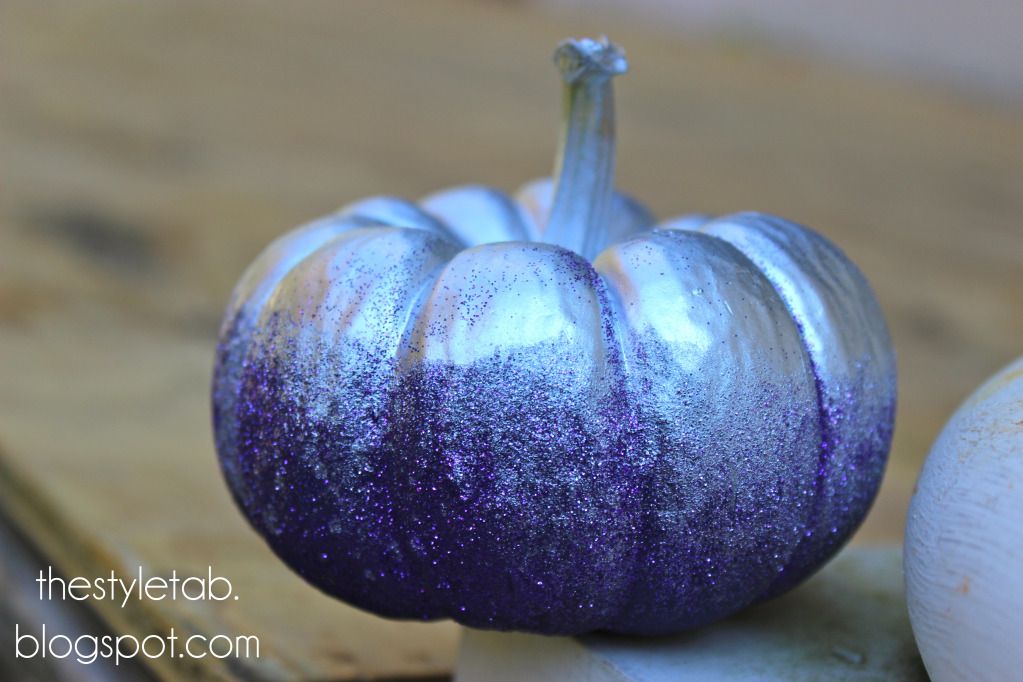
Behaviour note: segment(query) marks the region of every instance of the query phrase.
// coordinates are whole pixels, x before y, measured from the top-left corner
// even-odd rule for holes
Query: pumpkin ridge
[[[419,534],[422,546],[436,540],[440,567],[430,563],[414,571],[416,582],[426,587],[430,610],[441,610],[464,624],[492,627],[497,605],[515,604],[524,599],[532,608],[519,610],[509,627],[577,632],[595,629],[612,619],[618,590],[600,593],[598,575],[618,576],[619,557],[633,540],[617,510],[627,508],[629,496],[609,501],[608,495],[624,496],[627,484],[604,470],[627,464],[601,453],[614,450],[618,428],[604,428],[615,413],[614,390],[607,368],[615,349],[606,337],[609,319],[596,273],[585,258],[552,244],[517,243],[474,247],[434,285],[437,307],[416,319],[425,336],[421,349],[412,344],[405,366],[403,414],[395,452],[408,450],[414,459],[403,464],[402,486],[414,481],[415,491],[408,488],[410,536]],[[560,309],[558,325],[575,320],[566,336],[524,337],[492,354],[487,340],[478,346],[469,330],[444,324],[451,314],[475,322],[469,326],[489,324],[483,311],[492,311],[499,318],[510,316],[529,328],[534,313],[543,325],[544,310]],[[518,310],[502,273],[515,277],[532,277],[547,292],[542,299]],[[558,588],[560,599],[578,609],[568,622],[549,622],[535,595]],[[473,565],[506,556],[508,572],[503,581],[497,568],[471,576],[464,585],[451,566]],[[533,523],[524,522],[546,500],[553,510],[562,509],[560,499],[573,499],[584,505],[559,521],[544,514]],[[564,343],[588,357],[586,372],[593,380],[561,379],[577,356],[565,350]],[[598,399],[602,415],[557,405],[561,389],[571,390],[581,405]],[[470,356],[449,357],[441,350],[446,339],[460,339],[474,349]],[[535,355],[558,356],[565,372],[530,361]],[[549,486],[540,478],[521,476],[530,471],[548,470],[553,477]],[[512,560],[511,546],[521,544],[527,556],[520,565]],[[446,421],[449,414],[460,420],[458,443],[449,439],[454,430]],[[555,556],[574,556],[565,548],[580,550],[579,566]],[[440,425],[431,433],[417,433],[419,422]],[[489,295],[495,282],[505,292],[492,302]],[[464,449],[471,449],[472,470],[465,470]],[[507,335],[518,330],[498,320]],[[432,590],[433,583],[446,583],[442,591]],[[606,481],[614,484],[611,491],[600,487]]]
[[[814,494],[804,521],[804,530],[799,540],[782,563],[782,569],[772,583],[766,587],[761,596],[754,603],[765,601],[775,596],[779,584],[786,584],[788,577],[785,572],[807,543],[807,532],[811,532],[823,506],[823,488],[827,478],[831,456],[828,446],[834,440],[826,403],[826,397],[821,376],[821,369],[808,344],[803,323],[794,312],[788,297],[767,270],[759,265],[746,251],[720,235],[706,232],[700,227],[700,233],[722,241],[741,254],[757,272],[761,274],[776,293],[781,301],[786,312],[798,331],[798,336],[812,373],[817,405],[817,421],[821,436],[821,441],[818,447],[817,469],[813,485]]]
[[[357,239],[365,240],[374,237],[373,232],[379,229],[393,230],[402,228],[397,228],[385,225],[381,224],[360,225],[343,233],[331,238],[308,252],[283,273],[266,293],[259,307],[259,314],[255,321],[257,329],[265,326],[263,318],[273,309],[273,304],[284,286],[302,266],[321,255],[324,251],[339,246],[342,242],[353,241]]]
[[[864,380],[854,372],[853,363],[869,361],[870,357],[845,358],[845,376],[838,378],[824,366],[826,349],[814,348],[807,325],[813,323],[813,317],[796,309],[798,303],[806,301],[799,287],[804,286],[820,299],[837,298],[870,305],[859,294],[872,295],[869,285],[855,266],[836,245],[809,229],[774,216],[755,212],[741,212],[710,221],[699,227],[698,232],[724,240],[745,255],[776,292],[797,328],[813,374],[818,404],[818,419],[821,431],[817,475],[813,486],[814,492],[806,517],[804,533],[782,571],[760,601],[781,594],[807,576],[806,558],[823,553],[829,557],[848,541],[862,517],[858,516],[855,524],[833,538],[839,526],[819,528],[829,503],[827,485],[840,466],[849,465],[835,459],[844,448],[845,458],[861,457],[870,450],[870,433],[847,434],[842,427],[842,408],[833,404],[832,395],[848,388],[851,379]],[[813,255],[812,251],[803,255],[794,244],[783,249],[775,244],[776,233],[786,234],[791,232],[811,235],[812,248],[821,250],[845,269],[844,274],[862,291],[841,291],[842,279],[814,281],[812,273],[804,271],[798,264],[799,256]],[[779,263],[772,263],[770,253],[761,253],[761,243],[748,234],[758,235],[784,254],[785,258],[797,261],[794,266],[784,267],[784,276],[794,281],[788,285],[778,276]],[[890,442],[890,426],[882,436]],[[870,498],[876,495],[878,479]],[[726,231],[737,227],[740,233]],[[854,386],[855,390],[866,390],[861,386]],[[876,426],[884,432],[884,423]],[[855,503],[855,497],[845,502]]]
[[[629,393],[628,378],[630,367],[620,326],[624,318],[621,297],[612,283],[591,263],[592,268],[600,285],[598,293],[602,316],[606,313],[609,318],[606,334],[608,347],[614,349],[615,362],[609,362],[609,367],[616,366],[619,370],[614,378],[614,385],[620,393],[620,398],[632,417],[636,419],[636,408],[633,398]],[[614,620],[619,619],[624,607],[632,601],[633,595],[640,589],[640,565],[645,559],[642,547],[634,543],[629,564],[630,582],[620,592],[612,621],[604,623],[601,629],[613,632],[617,629]],[[652,516],[643,512],[651,505],[651,485],[652,471],[639,472],[636,486],[640,492],[639,504],[632,512],[634,526],[638,527],[635,537],[650,537],[653,533]],[[628,449],[635,449],[639,436],[629,431],[624,437]]]
[[[272,297],[259,324],[267,330],[251,344],[248,399],[255,407],[251,416],[239,418],[261,453],[252,464],[267,471],[277,466],[298,490],[319,489],[311,498],[295,492],[290,507],[262,503],[246,507],[275,550],[303,576],[326,570],[319,587],[354,604],[398,617],[429,617],[415,608],[416,598],[410,594],[392,604],[381,602],[366,583],[389,584],[396,595],[409,588],[400,577],[405,572],[407,547],[400,546],[387,491],[393,489],[393,453],[386,450],[386,398],[395,381],[394,358],[414,303],[412,294],[421,290],[456,248],[437,234],[415,229],[390,227],[349,233],[348,240],[316,251],[278,285],[282,298]],[[358,548],[365,571],[347,552],[353,540],[351,528],[362,524],[366,546]],[[367,340],[365,331],[353,333],[352,318],[366,320],[379,333]],[[287,521],[296,524],[288,537],[273,530]],[[310,339],[305,321],[314,319],[321,326]],[[393,260],[380,259],[379,253],[394,254]],[[260,513],[260,505],[272,511],[269,517]],[[315,516],[328,521],[312,527]],[[376,258],[364,256],[369,249],[377,252]],[[319,566],[326,561],[336,562],[328,569]],[[282,441],[278,433],[291,434]]]
[[[359,220],[334,214],[307,224],[281,236],[265,248],[253,263],[248,267],[233,291],[221,329],[214,362],[212,401],[212,417],[217,451],[236,452],[240,401],[243,377],[255,331],[260,328],[259,321],[263,310],[281,283],[312,254],[363,227]],[[300,255],[296,254],[282,269],[265,271],[259,279],[255,269],[273,256],[317,229],[331,230],[335,228],[342,231],[325,236],[324,241]],[[236,502],[244,507],[244,489],[236,481],[237,473],[229,458],[220,458],[222,471]],[[240,292],[251,280],[255,280],[246,295]],[[271,276],[277,280],[271,284],[267,280]],[[336,226],[326,221],[339,220]]]
[[[375,226],[420,230],[441,236],[461,249],[467,248],[467,244],[451,230],[450,226],[435,216],[418,203],[401,197],[386,195],[376,195],[353,202],[340,209],[339,216]]]
[[[533,242],[531,230],[526,223],[527,217],[522,206],[506,193],[499,189],[485,184],[471,184],[446,188],[417,199],[417,205],[426,213],[439,221],[468,248],[479,245],[511,241]]]
[[[277,285],[312,253],[355,230],[372,225],[357,217],[333,214],[298,227],[272,241],[243,272],[230,297],[223,326],[221,333],[248,308],[262,308]],[[277,252],[294,248],[294,242],[307,238],[318,229],[326,231],[337,229],[341,231],[325,236],[323,241],[309,249],[304,249],[288,258]],[[265,270],[261,273],[257,272],[259,266],[264,265],[264,261],[270,260],[275,256],[286,263],[284,268]],[[265,287],[266,291],[256,301],[255,294]],[[242,290],[248,286],[249,290],[243,294]],[[338,221],[335,226],[329,221]],[[268,283],[269,278],[274,280],[272,284]]]
[[[449,267],[454,257],[465,249],[459,247],[446,259],[435,267],[425,278],[421,286],[412,297],[409,313],[403,323],[398,344],[394,353],[394,376],[386,396],[383,411],[387,419],[387,425],[383,431],[381,441],[384,451],[390,449],[387,444],[401,443],[400,429],[402,425],[399,413],[402,407],[404,378],[414,368],[409,360],[412,339],[417,321],[445,270]],[[417,582],[426,584],[426,576],[431,574],[430,570],[423,571],[421,552],[414,544],[419,541],[406,531],[396,534],[407,559],[407,567],[410,573],[417,573]],[[410,610],[419,609],[421,619],[457,618],[457,605],[443,600],[431,600],[424,597],[423,602],[417,606],[409,605]],[[399,480],[403,469],[400,463],[392,463],[387,469],[389,476],[388,486],[392,489],[398,489],[402,486]],[[394,451],[384,453],[391,457],[400,457],[406,453]]]
[[[816,438],[817,401],[805,352],[797,339],[798,331],[772,287],[742,253],[722,240],[690,231],[656,230],[616,244],[598,258],[597,267],[628,310],[627,357],[637,363],[630,373],[630,393],[642,415],[642,450],[650,476],[643,504],[646,542],[630,608],[624,609],[612,631],[651,634],[694,628],[747,606],[773,582],[777,560],[788,557],[797,543],[800,515],[792,512],[816,473],[811,458]],[[714,372],[723,372],[721,393],[714,399],[721,408],[704,423],[702,405]],[[719,443],[709,434],[732,424],[739,433],[770,432],[766,440],[743,437]],[[691,531],[728,522],[732,530],[706,534]],[[789,512],[780,513],[771,500],[789,499]],[[742,559],[766,548],[763,561],[752,563]],[[647,307],[650,301],[661,301],[661,307]]]
[[[403,398],[403,381],[411,369],[408,358],[412,336],[419,316],[443,273],[450,264],[454,254],[435,267],[424,279],[423,283],[411,298],[412,302],[408,314],[403,322],[397,345],[393,355],[394,374],[388,388],[382,412],[386,417],[387,424],[381,434],[380,448],[384,457],[394,459],[402,457],[407,453],[400,452],[393,446],[402,442],[401,428],[403,424],[400,416]],[[430,571],[424,569],[421,550],[414,545],[418,541],[406,530],[394,533],[405,557],[405,568],[415,576],[418,583],[425,584]],[[407,604],[409,612],[418,611],[420,619],[428,620],[457,617],[455,605],[447,603],[443,600],[431,600],[424,597],[421,604]],[[404,470],[401,462],[393,461],[386,465],[387,478],[386,487],[394,490],[402,488],[400,478]],[[408,519],[402,519],[397,522],[403,525]]]
[[[747,266],[763,278],[774,292],[795,328],[807,366],[812,372],[815,398],[817,408],[815,413],[822,444],[826,442],[828,427],[819,369],[807,344],[802,323],[795,316],[786,297],[773,280],[745,251],[723,237],[698,229],[696,230],[673,230],[669,232],[680,234],[696,234],[713,239],[735,253],[737,257],[746,262]],[[780,562],[782,569],[777,577],[761,589],[757,598],[740,608],[764,601],[774,596],[773,591],[806,539],[805,533],[819,513],[822,488],[826,478],[822,463],[826,457],[823,446],[819,445],[816,472],[813,485],[814,496],[804,521],[804,531],[797,542],[790,547],[786,556]]]

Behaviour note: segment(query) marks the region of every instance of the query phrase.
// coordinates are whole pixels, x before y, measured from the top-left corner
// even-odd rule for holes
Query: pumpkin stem
[[[591,259],[606,241],[610,218],[615,158],[615,135],[612,78],[627,71],[628,65],[622,50],[604,37],[598,40],[584,38],[564,41],[555,49],[554,58],[564,81],[564,116],[553,176],[555,180],[554,196],[543,239],[547,242],[560,245]]]

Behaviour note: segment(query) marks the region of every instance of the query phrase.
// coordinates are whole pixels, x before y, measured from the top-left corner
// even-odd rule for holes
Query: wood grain
[[[563,36],[608,32],[628,50],[634,71],[619,83],[619,186],[647,200],[659,214],[758,208],[813,225],[844,248],[872,280],[890,322],[900,362],[900,412],[888,479],[860,540],[898,541],[915,474],[942,422],[978,382],[1019,353],[1023,331],[1023,120],[1019,112],[767,53],[741,44],[688,43],[625,24],[542,15],[519,3],[269,3],[238,5],[108,0],[53,6],[15,0],[0,7],[0,159],[0,506],[65,573],[90,575],[117,570],[202,571],[209,563],[233,580],[241,600],[221,606],[155,603],[100,613],[118,631],[256,632],[267,651],[258,663],[156,661],[162,677],[354,678],[443,673],[453,664],[457,630],[449,624],[399,624],[364,615],[318,594],[278,563],[234,511],[216,468],[208,421],[208,384],[216,327],[231,286],[257,252],[284,229],[366,194],[415,195],[473,180],[508,188],[548,171],[556,132],[558,96],[550,49]]]

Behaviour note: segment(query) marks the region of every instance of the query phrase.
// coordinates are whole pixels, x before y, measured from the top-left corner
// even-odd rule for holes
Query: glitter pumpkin
[[[239,508],[282,560],[324,592],[382,616],[416,619],[450,618],[473,627],[565,634],[600,630],[649,635],[698,627],[792,588],[824,563],[860,524],[879,486],[891,441],[895,399],[894,359],[882,314],[862,274],[836,247],[810,229],[763,213],[683,217],[658,224],[639,202],[613,190],[614,134],[612,78],[628,68],[622,51],[604,39],[563,42],[554,55],[564,83],[565,118],[553,177],[529,183],[513,197],[481,185],[445,190],[414,203],[391,197],[368,198],[280,237],[248,268],[233,294],[221,330],[213,382],[213,427],[222,470]]]

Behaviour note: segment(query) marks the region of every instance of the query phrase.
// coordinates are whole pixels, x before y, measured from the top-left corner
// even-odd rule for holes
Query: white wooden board
[[[456,682],[499,682],[521,680],[572,682],[680,682],[712,680],[719,682],[782,680],[789,682],[827,680],[835,682],[878,680],[905,682],[927,679],[913,639],[904,602],[900,551],[894,547],[854,547],[846,550],[819,574],[789,594],[700,631],[662,638],[633,638],[599,634],[576,638],[465,630],[458,662]]]

